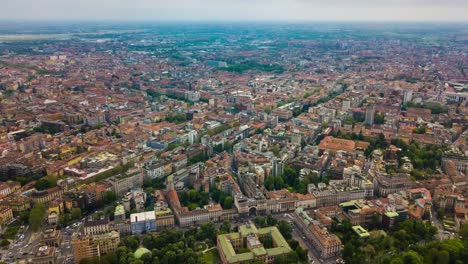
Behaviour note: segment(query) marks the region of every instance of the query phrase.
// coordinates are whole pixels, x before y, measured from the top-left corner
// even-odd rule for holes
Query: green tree
[[[412,250],[409,250],[409,251],[403,254],[403,259],[405,264],[423,264],[423,261],[421,256],[416,252]]]
[[[202,224],[198,233],[198,238],[201,240],[208,239],[214,242],[216,241],[216,229],[215,225],[211,222],[210,223]]]
[[[231,209],[233,205],[233,198],[232,196],[228,196],[224,199],[223,208],[226,209]]]
[[[437,251],[436,259],[435,259],[434,263],[441,264],[449,264],[450,262],[450,254],[449,252],[445,250],[440,250],[442,251]]]
[[[275,218],[271,215],[271,214],[267,216],[266,220],[267,226],[275,226],[278,222],[279,221]]]
[[[295,181],[298,177],[298,173],[297,172],[294,168],[287,166],[286,166],[284,170],[283,175],[284,182],[288,184],[289,186],[293,186]]]
[[[390,264],[405,264],[405,262],[398,256],[394,257],[390,262]]]
[[[45,190],[51,187],[50,182],[45,179],[42,179],[38,180],[35,184],[35,188],[38,190]]]
[[[276,157],[280,157],[279,156],[281,149],[281,148],[277,143],[275,146],[274,144],[271,148],[271,150]]]
[[[278,223],[278,228],[281,233],[286,240],[291,239],[292,237],[292,226],[288,222],[284,220],[280,220]]]
[[[44,204],[40,203],[35,203],[29,215],[29,223],[32,230],[36,232],[40,230],[42,227],[44,223],[45,214],[46,212],[46,208]]]
[[[459,234],[462,238],[464,240],[468,240],[468,223],[465,223],[460,229]]]
[[[135,236],[129,236],[131,237],[126,237],[123,241],[123,245],[124,245],[132,251],[134,251],[139,247],[140,243],[139,238]]]
[[[73,208],[71,212],[71,218],[73,219],[77,219],[81,218],[82,213],[80,208]]]
[[[117,198],[116,194],[112,191],[107,191],[103,193],[102,198],[103,204],[109,204],[117,200]]]
[[[219,229],[219,233],[221,234],[230,233],[231,231],[231,225],[229,221],[224,221],[221,225]]]
[[[377,113],[375,116],[374,123],[377,124],[384,124],[385,122],[385,115],[381,113]]]
[[[426,128],[425,126],[421,126],[417,128],[412,131],[413,133],[418,134],[425,134],[426,132]]]

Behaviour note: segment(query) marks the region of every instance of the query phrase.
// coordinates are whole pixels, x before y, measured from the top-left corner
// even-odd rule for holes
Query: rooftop
[[[370,236],[369,232],[362,227],[363,226],[353,226],[352,228],[353,230],[359,237],[364,238],[368,237]]]
[[[225,256],[228,263],[234,263],[243,262],[254,259],[255,256],[261,256],[263,255],[274,256],[286,254],[292,251],[287,242],[276,227],[269,227],[258,229],[253,225],[243,225],[239,227],[239,232],[237,233],[218,235],[218,246],[221,247],[222,252]],[[243,238],[247,236],[247,240],[250,244],[251,251],[246,253],[238,254],[237,255],[231,241]],[[265,235],[271,235],[273,241],[276,247],[274,248],[265,249],[256,236],[263,236]]]
[[[147,212],[135,213],[130,215],[131,224],[132,223],[143,221],[155,220],[155,212],[153,211],[145,211]]]

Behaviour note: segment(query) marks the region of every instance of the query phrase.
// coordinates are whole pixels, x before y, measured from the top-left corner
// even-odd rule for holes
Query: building
[[[58,186],[57,186],[41,191],[35,190],[35,189],[29,193],[34,203],[39,203],[46,204],[46,205],[51,201],[62,197],[63,193],[63,190]]]
[[[206,209],[205,208],[192,210],[193,211],[188,211],[188,208],[184,207],[186,208],[181,208],[181,211],[176,211],[176,216],[179,223],[179,226],[183,227],[187,227],[201,224],[210,222],[210,212]]]
[[[156,231],[157,226],[156,225],[156,218],[155,211],[146,211],[148,212],[135,213],[130,215],[131,227],[132,234],[139,234],[145,232],[152,232]]]
[[[84,234],[87,235],[92,235],[104,233],[109,232],[109,219],[105,218],[97,220],[93,220],[89,218],[86,218],[84,224]]]
[[[279,177],[283,175],[284,169],[284,163],[281,159],[277,158],[273,158],[271,161],[272,168],[271,173],[273,177]]]
[[[464,83],[455,83],[451,82],[453,83],[446,83],[445,86],[446,92],[445,90],[446,100],[449,102],[462,103],[468,100],[468,84]]]
[[[166,229],[169,228],[173,228],[175,225],[175,219],[171,209],[167,207],[159,207],[155,209],[154,213],[155,211],[156,226],[158,230]]]
[[[365,229],[363,227],[358,225],[359,226],[353,226],[352,228],[353,232],[361,238],[366,238],[370,237],[370,233]]]
[[[185,98],[190,101],[193,102],[198,102],[200,99],[200,92],[196,91],[186,91],[185,94]]]
[[[112,191],[119,197],[123,195],[131,189],[134,188],[141,188],[143,184],[143,174],[139,172],[129,175],[120,175],[112,177],[107,180],[112,186]]]
[[[11,208],[9,207],[1,207],[0,210],[0,226],[4,226],[11,222],[13,219],[13,212]]]
[[[54,228],[48,228],[44,230],[42,234],[42,243],[46,245],[46,246],[58,248],[60,247],[62,240],[61,232],[57,230]]]
[[[317,224],[313,223],[308,227],[312,235],[312,243],[317,250],[320,256],[324,258],[328,258],[340,255],[341,249],[342,244],[340,239],[335,235],[328,232],[326,228],[322,228]]]
[[[97,257],[105,255],[116,250],[120,242],[120,237],[119,232],[113,231],[108,233],[97,235],[91,236],[75,233],[72,238],[72,242],[73,252],[75,263],[80,263],[81,260],[85,258]]]
[[[327,151],[335,153],[338,151],[343,151],[352,153],[353,152],[359,147],[359,148],[366,149],[369,145],[370,144],[366,142],[349,140],[345,139],[335,138],[331,136],[327,136],[319,143],[318,148],[320,152],[322,152]]]
[[[82,235],[77,233],[75,233],[72,238],[73,255],[74,257],[75,263],[80,263],[81,260],[85,258],[98,257],[98,255],[99,257],[98,248],[91,244],[90,241],[89,236]]]
[[[429,214],[431,210],[432,206],[432,199],[430,191],[425,188],[415,188],[417,189],[413,189],[409,190],[409,197],[413,203],[414,204],[409,205],[408,210],[408,215],[412,218],[419,220],[422,220],[424,214]]]
[[[349,220],[352,225],[362,225],[366,226],[370,225],[375,224],[376,221],[380,222],[380,219],[384,209],[381,203],[377,200],[365,200],[359,199],[361,200],[354,200],[341,203],[340,206],[343,212],[343,215]]]
[[[397,212],[387,212],[383,214],[382,219],[382,226],[387,229],[391,228],[392,227],[397,223],[398,223],[398,219],[399,215]]]
[[[8,196],[9,195],[19,189],[20,189],[21,186],[19,182],[11,181],[7,181],[9,182],[4,182],[0,183],[0,195]]]
[[[378,172],[373,176],[374,192],[375,196],[385,197],[390,194],[409,189],[413,186],[413,183],[406,174],[402,173],[398,173],[391,175],[384,173]]]
[[[117,223],[124,221],[125,221],[126,216],[125,215],[125,209],[123,205],[120,204],[116,206],[114,213],[114,222]]]
[[[37,151],[40,151],[46,148],[45,140],[45,136],[41,134],[36,134],[26,138],[22,139],[21,141],[17,142],[18,149],[22,152],[25,153]]]
[[[284,238],[276,227],[269,227],[258,229],[253,225],[243,225],[239,227],[239,232],[220,235],[217,236],[217,247],[223,264],[240,263],[244,263],[254,261],[260,261],[266,263],[274,263],[276,257],[289,254],[292,250]],[[244,253],[236,253],[241,247],[250,250]],[[265,243],[272,243],[266,247]]]
[[[413,94],[413,91],[411,90],[405,90],[404,93],[403,103],[406,104],[406,103],[411,102]]]
[[[32,260],[33,264],[54,264],[58,263],[56,248],[45,245],[46,246],[40,246],[37,250]]]
[[[366,110],[365,121],[364,123],[369,126],[373,124],[374,123],[375,111],[375,106],[373,105],[369,106],[368,106]]]
[[[457,208],[465,208],[466,200],[465,202],[465,197],[460,193],[456,192],[455,188],[450,189],[438,188],[435,190],[434,197],[434,202],[436,207],[439,208],[445,212],[450,213],[451,213],[455,212]]]
[[[92,236],[91,242],[97,247],[99,256],[102,256],[114,251],[117,249],[120,242],[120,236],[119,232],[113,231],[111,231],[111,232],[103,234],[97,235]]]
[[[351,109],[351,102],[348,100],[343,100],[342,103],[342,111],[346,112]]]
[[[279,117],[277,118],[281,121],[286,121],[292,118],[293,116],[293,112],[289,110],[280,108],[276,108],[270,113],[274,116]]]
[[[160,178],[166,177],[164,167],[165,166],[165,162],[158,162],[150,165],[145,168],[145,176],[151,179]]]
[[[157,189],[154,193],[154,208],[155,212],[156,224],[158,230],[174,227],[175,223],[175,217],[172,211],[169,207],[165,197],[162,191],[158,190]]]

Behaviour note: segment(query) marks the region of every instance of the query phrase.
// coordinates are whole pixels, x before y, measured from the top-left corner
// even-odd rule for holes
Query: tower
[[[411,101],[412,99],[412,93],[414,93],[410,90],[405,90],[404,94],[403,103],[407,103]]]
[[[167,191],[169,192],[174,190],[174,188],[173,175],[169,175],[171,176],[168,176],[167,181]]]
[[[374,122],[375,111],[375,107],[373,104],[372,106],[368,106],[366,110],[365,123],[367,125],[372,125]]]
[[[272,161],[272,176],[275,177],[279,177],[283,174],[284,168],[284,164],[282,160],[278,158],[273,158]]]
[[[345,111],[346,112],[350,109],[351,105],[349,100],[343,100],[342,103],[342,111]]]

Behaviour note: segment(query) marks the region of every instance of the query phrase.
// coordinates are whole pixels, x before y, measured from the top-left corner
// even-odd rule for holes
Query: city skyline
[[[326,0],[207,0],[0,0],[0,201],[0,263],[95,264],[111,263],[126,264],[170,263],[197,264],[264,264],[468,263],[468,49],[468,0]]]
[[[17,1],[3,1],[0,13],[0,20],[15,21],[144,21],[384,21],[413,22],[417,21],[452,22],[467,22],[466,10],[468,10],[468,2],[461,0],[411,0],[407,1],[399,0],[387,1],[379,0],[375,1],[363,0],[348,1],[340,0],[327,1],[326,3],[316,0],[296,0],[284,1],[274,0],[270,1],[262,0],[247,1],[243,0],[176,0],[168,2],[164,1],[134,0],[136,1],[121,0],[115,1],[109,0],[93,1],[89,0],[75,1],[41,0],[35,1],[19,0]]]

